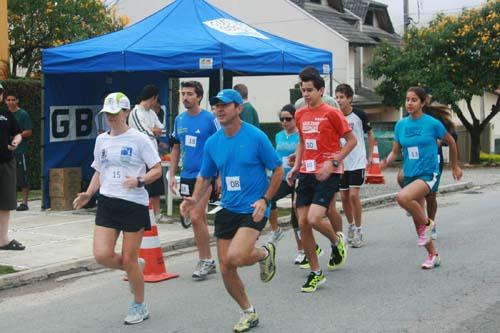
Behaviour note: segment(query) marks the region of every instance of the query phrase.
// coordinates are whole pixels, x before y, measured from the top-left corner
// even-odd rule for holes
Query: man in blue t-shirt
[[[234,327],[234,331],[242,332],[258,325],[258,316],[249,300],[237,271],[238,267],[260,264],[260,277],[263,282],[271,281],[275,273],[275,246],[272,242],[260,248],[255,247],[256,242],[267,221],[269,213],[269,202],[278,188],[283,176],[282,163],[266,135],[256,127],[242,121],[239,116],[242,110],[243,99],[239,93],[232,89],[224,89],[211,99],[211,104],[215,106],[216,116],[223,128],[208,139],[205,146],[201,170],[196,182],[194,194],[181,204],[181,213],[184,215],[195,207],[209,187],[212,179],[219,173],[222,183],[222,191],[221,208],[215,216],[215,235],[217,239],[217,250],[224,284],[229,293],[242,309],[244,315]],[[266,174],[266,168],[274,171],[269,183]]]
[[[171,153],[171,161],[169,171],[169,185],[172,192],[177,192],[177,185],[175,177],[182,151],[182,167],[180,183],[180,194],[184,197],[192,196],[194,190],[196,179],[200,169],[206,140],[220,128],[214,115],[210,112],[201,108],[200,103],[203,97],[203,86],[197,81],[181,82],[181,93],[182,101],[186,111],[178,115],[175,120],[172,136],[174,142]],[[216,273],[216,265],[212,257],[209,243],[210,239],[205,212],[212,191],[210,187],[200,198],[199,203],[189,212],[199,256],[199,260],[191,278],[197,280],[205,280],[208,274]]]

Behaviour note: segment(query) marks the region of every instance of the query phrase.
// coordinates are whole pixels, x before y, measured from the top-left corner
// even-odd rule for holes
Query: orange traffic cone
[[[166,271],[165,262],[164,263],[163,253],[161,249],[157,226],[155,221],[153,209],[150,200],[149,207],[149,212],[151,224],[151,230],[145,231],[143,237],[139,254],[139,257],[144,259],[146,263],[144,269],[144,282],[157,282],[178,277],[180,275],[176,273],[170,273]]]
[[[375,143],[373,149],[372,158],[372,162],[369,166],[368,164],[367,170],[366,183],[371,184],[385,184],[385,180],[384,177],[381,172],[380,165],[380,160],[377,141]]]

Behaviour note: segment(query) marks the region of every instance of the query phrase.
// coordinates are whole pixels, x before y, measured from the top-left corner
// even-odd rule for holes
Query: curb
[[[22,286],[37,282],[62,276],[87,271],[94,271],[104,268],[101,265],[97,264],[92,256],[88,256],[80,259],[62,262],[46,266],[4,275],[0,276],[0,291],[3,290]],[[195,246],[195,241],[193,236],[180,239],[161,243],[161,248],[163,252],[169,252]],[[393,202],[398,193],[391,193],[370,198],[362,199],[361,202],[364,208],[377,206]],[[441,194],[460,191],[472,188],[474,186],[472,182],[463,182],[454,184],[441,186],[439,192]],[[279,217],[279,224],[285,226],[289,224],[289,216]],[[168,254],[163,254],[168,257]]]

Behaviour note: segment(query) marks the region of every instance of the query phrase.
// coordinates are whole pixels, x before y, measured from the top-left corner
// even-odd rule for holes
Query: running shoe
[[[170,219],[165,216],[161,213],[155,216],[155,222],[158,224],[167,224],[172,223],[175,221],[172,219]]]
[[[16,211],[25,211],[29,210],[29,208],[27,204],[21,203],[16,209]]]
[[[249,330],[257,326],[259,322],[258,314],[254,311],[255,312],[244,312],[238,323],[234,326],[233,331],[236,332],[244,332]]]
[[[351,244],[353,240],[355,232],[355,225],[350,223],[348,225],[348,243]]]
[[[340,268],[343,266],[346,260],[347,254],[347,248],[344,236],[342,232],[337,232],[336,234],[339,239],[337,246],[332,245],[332,252],[329,261],[328,266],[329,270],[332,270]]]
[[[436,222],[434,222],[434,225],[431,232],[431,237],[434,241],[435,240],[438,238],[436,226]]]
[[[431,269],[440,266],[441,262],[440,257],[437,253],[435,254],[429,254],[427,258],[423,264],[422,262],[421,268],[424,269]]]
[[[212,274],[216,273],[216,265],[214,260],[201,260],[201,258],[198,262],[194,272],[193,271],[192,278],[195,280],[200,281],[206,279],[208,274]]]
[[[269,282],[273,278],[275,274],[276,268],[275,260],[276,250],[274,243],[269,243],[262,247],[267,250],[268,254],[264,259],[259,261],[260,271],[260,279],[265,283]]]
[[[268,243],[272,243],[276,245],[284,236],[284,231],[280,228],[276,231],[271,231],[268,238]]]
[[[362,231],[360,229],[356,229],[354,234],[353,241],[352,239],[351,246],[354,248],[359,248],[363,246],[364,244],[364,240]]]
[[[326,282],[326,278],[321,270],[319,275],[313,272],[310,272],[304,285],[302,286],[301,291],[307,293],[311,293],[317,290],[318,286]]]
[[[145,303],[139,304],[141,303],[136,303],[134,302],[129,310],[129,311],[125,319],[124,318],[124,323],[128,325],[137,324],[147,319],[148,319],[150,314],[146,304]]]
[[[138,259],[138,263],[140,267],[141,272],[143,274],[146,263],[145,259],[144,259],[140,257]],[[129,285],[130,291],[133,295],[134,293],[134,291],[132,286],[129,280]],[[127,278],[128,280],[128,277]]]
[[[428,225],[419,225],[417,228],[418,237],[417,244],[419,246],[424,246],[431,241],[432,227],[433,229],[434,223],[431,219],[428,219],[429,223]]]
[[[304,261],[300,266],[301,269],[310,269],[310,265],[306,256],[304,259]],[[318,257],[318,258],[322,256],[323,255],[323,251],[317,244],[316,246],[316,254]]]
[[[307,258],[306,257],[304,251],[298,251],[295,257],[294,262],[295,265],[302,265],[306,263],[307,262]]]

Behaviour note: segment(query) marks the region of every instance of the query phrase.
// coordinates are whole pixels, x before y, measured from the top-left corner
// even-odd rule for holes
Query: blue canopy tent
[[[92,172],[90,166],[96,133],[93,118],[105,94],[112,91],[123,91],[133,100],[145,84],[153,83],[161,88],[161,101],[168,101],[168,79],[172,77],[210,77],[212,94],[221,87],[230,85],[231,76],[254,75],[284,75],[297,74],[305,66],[314,66],[322,73],[332,75],[332,53],[285,39],[251,27],[203,0],[177,0],[154,14],[131,26],[119,31],[91,39],[62,46],[43,50],[42,55],[43,91],[43,148],[42,157],[43,167],[44,208],[48,207],[48,169],[59,167],[81,166],[85,178],[89,178]]]

